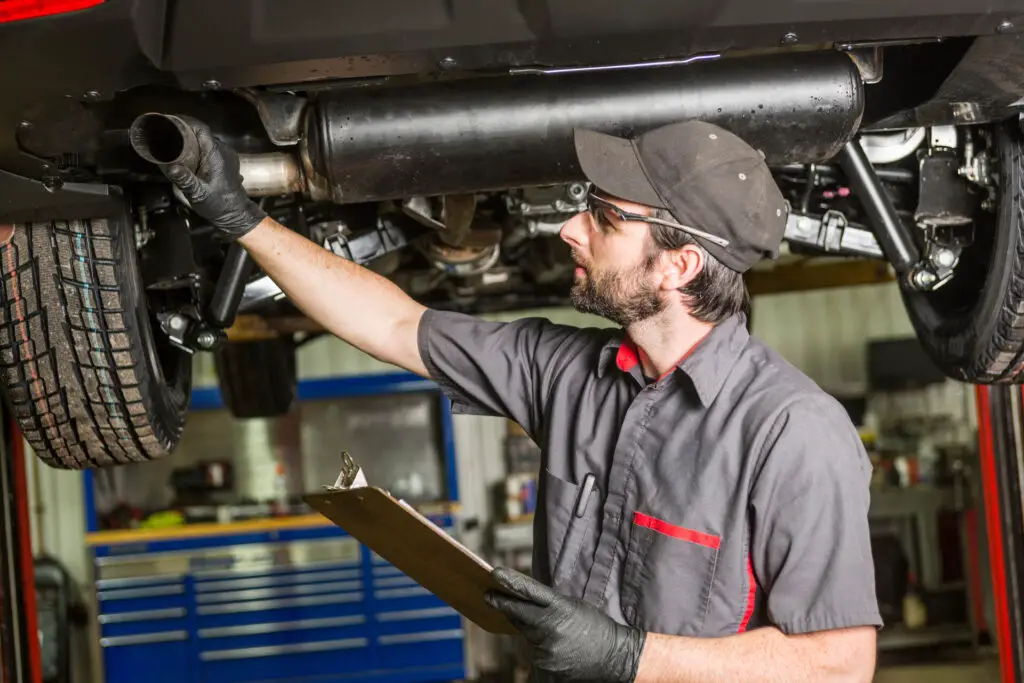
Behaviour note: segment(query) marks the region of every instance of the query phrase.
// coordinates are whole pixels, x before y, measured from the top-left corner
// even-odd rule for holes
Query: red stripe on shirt
[[[665,535],[694,543],[714,549],[718,549],[720,545],[720,537],[696,531],[672,524],[639,512],[635,512],[634,519],[634,524],[648,528]]]
[[[751,557],[747,557],[747,576],[748,580],[747,601],[746,607],[743,618],[739,627],[738,633],[742,633],[746,631],[753,614],[755,606],[756,586],[756,580],[753,569]]]

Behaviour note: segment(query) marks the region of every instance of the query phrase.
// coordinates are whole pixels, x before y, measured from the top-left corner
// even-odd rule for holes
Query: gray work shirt
[[[452,401],[454,411],[508,417],[521,425],[543,452],[534,529],[533,576],[565,594],[586,599],[620,622],[668,635],[723,636],[770,624],[788,635],[864,625],[880,626],[868,525],[870,463],[856,431],[841,405],[768,347],[748,334],[742,315],[718,324],[671,372],[651,383],[644,378],[635,347],[621,330],[575,328],[533,318],[498,324],[458,313],[429,310],[419,325],[419,349],[426,368]]]

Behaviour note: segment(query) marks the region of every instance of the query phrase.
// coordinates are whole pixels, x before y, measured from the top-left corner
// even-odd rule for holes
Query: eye
[[[603,233],[613,232],[616,229],[614,224],[611,220],[606,209],[602,208],[596,208],[594,212],[595,222],[598,228]]]

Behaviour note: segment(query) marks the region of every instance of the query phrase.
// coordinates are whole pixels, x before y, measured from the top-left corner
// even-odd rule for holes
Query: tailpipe
[[[147,113],[139,116],[132,123],[129,133],[129,140],[132,147],[141,158],[159,166],[179,164],[194,172],[199,165],[199,143],[191,126],[182,118],[174,115],[159,113]]]
[[[186,119],[175,115],[159,113],[148,113],[138,116],[133,122],[129,131],[129,140],[132,147],[141,158],[160,167],[165,167],[172,164],[180,164],[195,172],[198,167],[200,155],[198,142],[195,132]],[[299,161],[295,153],[283,152],[256,154],[239,154],[239,172],[243,179],[243,187],[250,196],[259,197],[308,192]]]

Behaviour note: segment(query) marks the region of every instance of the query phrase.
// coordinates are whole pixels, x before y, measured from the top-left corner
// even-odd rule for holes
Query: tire
[[[297,395],[296,360],[295,345],[289,336],[251,341],[229,342],[221,345],[215,352],[215,366],[224,403],[235,417],[244,419],[273,417],[287,414],[293,406]]]
[[[985,213],[976,220],[974,244],[964,250],[953,279],[935,292],[916,292],[903,287],[903,297],[911,322],[925,350],[942,371],[952,378],[975,384],[1019,383],[1024,369],[1024,140],[1017,125],[1007,124],[995,128],[993,138],[999,176],[999,204],[995,214]]]
[[[133,224],[128,214],[115,219],[76,220],[15,225],[12,237],[0,249],[4,304],[0,317],[0,369],[3,379],[3,396],[35,454],[54,468],[81,469],[158,459],[173,451],[182,433],[191,390],[191,356],[171,346],[163,335],[155,336],[138,266]]]

